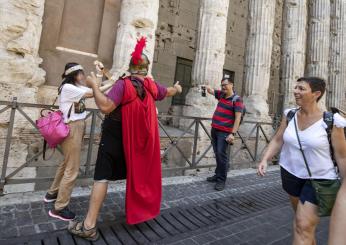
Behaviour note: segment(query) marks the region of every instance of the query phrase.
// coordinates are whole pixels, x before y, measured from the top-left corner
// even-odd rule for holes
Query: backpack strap
[[[334,113],[332,112],[327,111],[323,113],[323,121],[326,123],[327,127],[326,129],[328,140],[330,147],[330,151],[331,157],[333,161],[335,167],[337,167],[337,164],[335,160],[334,151],[332,144],[332,136],[331,138],[332,132],[334,121]]]
[[[327,128],[326,130],[328,134],[328,138],[329,137],[331,136],[332,128],[333,130],[334,118],[334,114],[333,112],[329,112],[327,111],[323,113],[323,119],[326,124],[327,124]]]
[[[296,113],[299,109],[293,109],[288,112],[286,117],[287,121],[287,126],[288,124],[294,117]]]

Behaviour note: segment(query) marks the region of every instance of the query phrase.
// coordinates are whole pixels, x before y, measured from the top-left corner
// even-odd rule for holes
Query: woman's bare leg
[[[335,205],[332,214],[330,222],[329,239],[328,245],[346,245],[346,182],[344,181],[339,191]]]
[[[316,244],[315,235],[315,231],[320,219],[317,214],[318,208],[317,206],[311,203],[306,201],[303,205],[303,203],[299,201],[297,207],[294,223],[294,228],[293,245],[312,245]]]

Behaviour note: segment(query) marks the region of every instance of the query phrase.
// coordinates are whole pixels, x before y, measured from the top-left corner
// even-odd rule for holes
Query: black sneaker
[[[63,208],[65,209],[59,210],[55,210],[54,208],[49,211],[49,216],[65,221],[70,221],[75,219],[76,215],[68,209],[68,207]]]
[[[44,202],[46,203],[50,203],[56,201],[58,194],[59,193],[52,194],[46,193],[45,197],[44,198]]]
[[[214,176],[210,177],[209,176],[206,180],[209,182],[217,182],[217,178],[214,174]]]
[[[225,186],[225,182],[221,181],[218,181],[215,185],[215,190],[220,191],[224,190]]]

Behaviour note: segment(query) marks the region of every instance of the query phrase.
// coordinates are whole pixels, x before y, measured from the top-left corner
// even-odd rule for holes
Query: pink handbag
[[[60,110],[56,111],[51,111],[45,116],[43,115],[41,110],[41,118],[39,118],[36,122],[39,131],[50,148],[55,148],[59,144],[63,142],[63,141],[69,134],[70,129],[69,126],[64,123],[63,114]]]
[[[47,143],[50,148],[55,148],[64,141],[65,138],[69,135],[70,129],[68,125],[64,123],[63,113],[59,110],[47,109],[43,109],[41,112],[41,117],[36,121],[36,125],[39,131],[44,138],[43,153],[43,159],[46,160],[46,149]],[[72,103],[68,113],[68,118],[70,117],[73,105]],[[53,107],[57,101],[58,97],[56,97],[52,105]],[[43,115],[43,111],[48,111],[48,115]],[[54,150],[49,159],[52,157],[55,151]],[[62,91],[59,91],[59,95],[60,93]]]

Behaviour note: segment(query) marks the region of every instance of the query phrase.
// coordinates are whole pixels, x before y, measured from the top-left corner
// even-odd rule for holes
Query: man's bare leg
[[[96,225],[98,216],[104,200],[107,194],[108,182],[94,182],[90,200],[88,212],[84,222],[84,225],[86,229],[90,229],[95,227]]]

